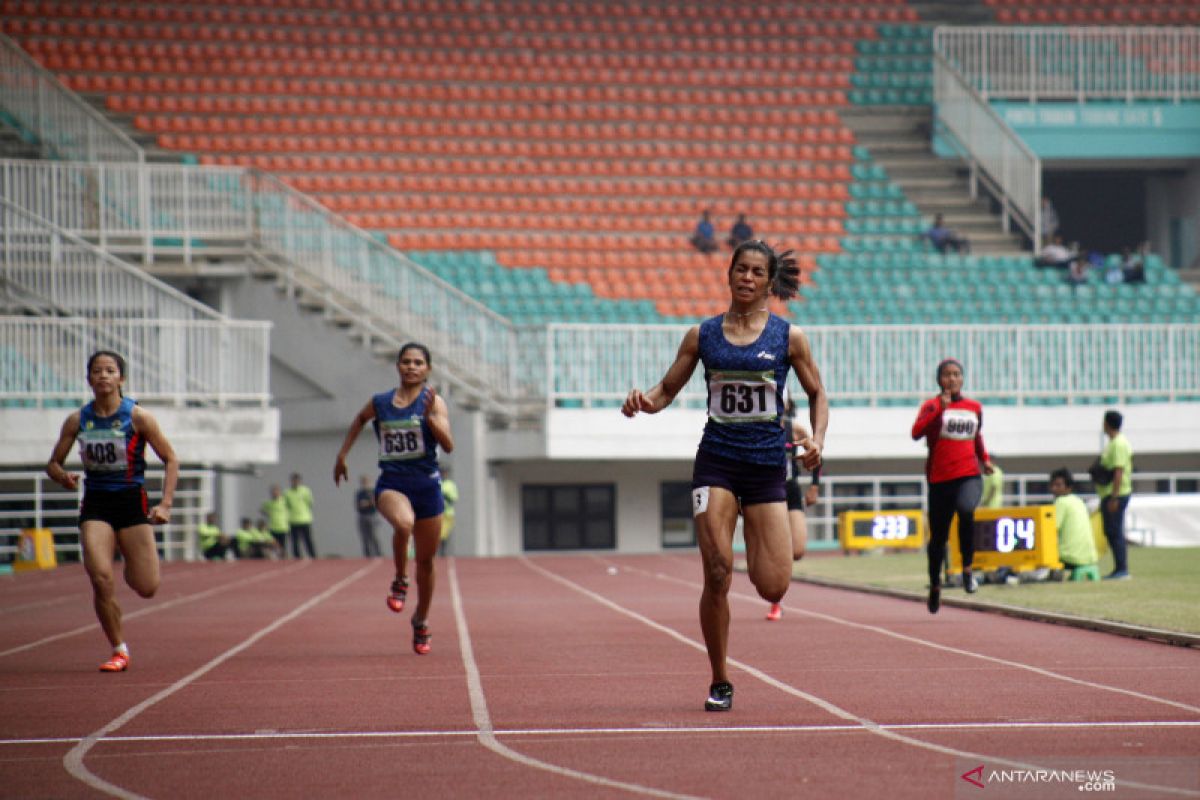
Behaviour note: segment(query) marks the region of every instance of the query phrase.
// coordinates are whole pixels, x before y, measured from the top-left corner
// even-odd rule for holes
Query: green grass
[[[1200,548],[1157,548],[1129,547],[1129,566],[1134,579],[1127,581],[1032,583],[1013,586],[990,584],[982,586],[975,599],[1063,614],[1100,619],[1200,635]],[[795,574],[844,581],[849,583],[915,591],[923,595],[928,584],[925,553],[894,553],[860,556],[843,556],[839,554],[813,554],[796,565]],[[1101,574],[1112,571],[1111,555],[1101,559]],[[959,590],[947,589],[951,596],[966,596]]]

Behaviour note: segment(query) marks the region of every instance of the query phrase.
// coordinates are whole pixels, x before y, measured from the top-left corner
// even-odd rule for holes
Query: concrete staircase
[[[971,200],[966,169],[958,162],[937,157],[931,151],[932,112],[928,107],[848,108],[840,112],[844,121],[854,132],[859,143],[867,148],[875,161],[886,169],[890,178],[921,211],[930,218],[939,213],[944,215],[946,225],[971,241],[972,253],[1015,255],[1023,253],[1022,238],[1017,232],[1003,232],[1000,214],[993,211],[990,200],[982,195],[977,200]]]

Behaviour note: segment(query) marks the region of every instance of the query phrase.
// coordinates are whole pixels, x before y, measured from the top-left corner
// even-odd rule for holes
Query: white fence
[[[934,33],[934,54],[945,59],[985,99],[1015,99],[1031,101],[1062,100],[1081,102],[1088,100],[1168,100],[1176,103],[1200,98],[1200,27],[1123,27],[1101,26],[1073,27],[994,27],[939,27]]]
[[[805,328],[830,401],[845,405],[914,405],[927,398],[930,376],[940,360],[950,353],[969,366],[972,396],[991,403],[1041,405],[1088,402],[1200,401],[1200,323],[1196,324],[1132,325],[826,326]],[[531,354],[521,363],[540,364],[539,374],[553,376],[545,388],[548,407],[618,406],[631,387],[649,388],[658,382],[674,359],[687,326],[551,324],[540,352]],[[675,400],[686,407],[703,408],[707,403],[701,367]],[[801,391],[792,377],[791,391]]]
[[[1036,244],[1041,240],[1041,163],[1038,157],[994,110],[952,63],[939,53],[934,54],[934,91],[936,122],[939,132],[945,133],[969,166],[972,197],[977,194],[977,181],[982,180],[1001,201],[1004,230],[1010,230],[1010,221],[1015,221]]]
[[[19,127],[33,134],[49,154],[59,158],[86,161],[114,161],[143,162],[143,150],[124,133],[57,80],[53,75],[38,64],[10,39],[0,33],[0,111],[6,112]]]

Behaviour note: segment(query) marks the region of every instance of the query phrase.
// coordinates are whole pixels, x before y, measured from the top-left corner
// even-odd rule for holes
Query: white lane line
[[[941,745],[912,737],[860,716],[831,702],[790,685],[750,665],[729,657],[728,664],[785,693],[806,701],[839,718],[855,724],[869,732],[899,743],[955,757],[991,762],[1028,770],[1046,769],[1046,765],[1038,765]],[[704,644],[686,636],[665,625],[624,607],[585,587],[545,569],[525,556],[518,556],[519,560],[532,570],[614,611],[644,624],[702,653],[708,654]],[[1121,780],[1118,785],[1190,797],[1200,797],[1200,791]],[[678,580],[685,585],[692,585],[685,581]]]
[[[172,695],[231,658],[247,649],[269,634],[301,615],[348,585],[356,581],[375,568],[377,561],[372,561],[295,608],[181,679],[131,708],[101,728],[85,737],[63,757],[63,763],[68,773],[85,784],[99,791],[128,800],[144,800],[141,796],[106,781],[89,771],[84,764],[84,757],[95,744],[108,734],[119,729],[147,709]]]
[[[223,584],[194,594],[188,595],[140,609],[123,615],[125,621],[161,611],[181,604],[200,600],[225,591],[247,585],[272,577],[284,575],[309,566],[313,562],[306,560],[296,565],[259,574],[241,580]],[[1,651],[0,658],[29,650],[45,644],[82,634],[95,631],[99,626],[98,622],[94,621],[86,625]]]
[[[943,644],[901,633],[878,626],[855,622],[831,615],[785,605],[783,610],[849,627],[867,631],[938,650],[985,661],[1007,667],[1028,671],[1041,676],[1094,689],[1111,692],[1173,707],[1200,715],[1200,707],[1132,690],[1077,678],[1025,663],[988,655]],[[653,573],[657,578],[698,589],[702,588],[699,584],[662,573]],[[760,604],[764,602],[759,598],[743,593],[731,591],[730,596],[749,602]]]
[[[724,726],[653,726],[639,727],[496,729],[491,732],[497,737],[614,736],[719,734],[726,735],[797,733],[814,734],[855,732],[866,733],[862,726],[855,724],[816,725]],[[387,731],[295,732],[212,734],[195,733],[152,735],[106,736],[97,745],[141,743],[301,740],[394,739],[478,737],[478,730],[446,730]],[[1136,728],[1157,729],[1200,728],[1200,721],[1142,721],[1082,722],[1012,722],[879,724],[880,729],[927,731],[1014,731],[1120,729]],[[83,740],[77,737],[0,740],[0,745],[23,745],[73,744]]]
[[[31,609],[84,601],[91,599],[91,592],[84,588],[75,590],[71,593],[61,594],[54,598],[14,605],[0,606],[0,616],[27,611]],[[163,580],[169,576],[172,583],[183,580],[188,580],[201,574],[200,569],[170,569],[167,564],[163,564]],[[68,580],[76,587],[87,587],[85,574],[83,582],[79,581],[77,575],[63,580]]]
[[[642,785],[620,781],[564,767],[527,756],[512,749],[498,741],[496,733],[493,728],[467,624],[457,577],[456,564],[457,559],[451,558],[448,571],[451,595],[467,682],[470,702],[478,740],[484,747],[505,758],[525,766],[588,783],[642,795],[683,800],[696,800],[691,796],[665,791]]]

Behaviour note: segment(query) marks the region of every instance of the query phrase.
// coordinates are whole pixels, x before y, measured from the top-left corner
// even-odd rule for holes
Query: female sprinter
[[[693,475],[693,512],[705,577],[698,613],[713,675],[705,710],[724,711],[732,707],[733,688],[728,678],[726,661],[730,616],[728,600],[733,566],[732,541],[739,511],[743,514],[748,574],[761,597],[774,604],[783,598],[791,579],[793,550],[786,506],[786,434],[778,420],[783,410],[783,394],[789,369],[794,369],[809,401],[812,436],[801,460],[810,471],[820,465],[828,418],[828,400],[804,332],[768,311],[768,297],[791,298],[797,289],[798,271],[789,253],[778,254],[763,241],[751,240],[735,247],[727,277],[731,298],[727,312],[691,328],[685,335],[676,358],[661,381],[647,392],[631,389],[621,409],[628,418],[642,412],[653,414],[668,406],[687,383],[699,362],[703,362],[708,393],[708,418],[695,460]]]
[[[940,607],[941,574],[952,520],[958,514],[959,546],[963,569],[963,586],[969,594],[975,592],[978,584],[972,570],[974,551],[974,513],[983,491],[979,464],[983,463],[983,471],[990,474],[993,469],[982,438],[982,405],[962,395],[964,376],[962,364],[954,359],[946,359],[937,366],[936,379],[941,392],[922,405],[912,429],[913,441],[926,438],[928,453],[926,465],[930,538],[927,548],[929,587],[927,606],[930,613],[937,613]]]
[[[806,507],[815,505],[818,500],[820,469],[813,470],[811,483],[805,490],[801,485],[801,469],[799,463],[808,447],[809,431],[797,417],[794,401],[789,397],[786,402],[785,414],[779,419],[786,436],[786,446],[788,457],[788,471],[786,487],[786,500],[791,537],[793,561],[800,561],[806,553],[807,543],[807,522],[805,514]],[[782,606],[778,603],[772,603],[766,617],[767,621],[778,621],[782,616]]]
[[[408,592],[407,564],[409,539],[414,537],[418,604],[412,618],[414,652],[420,655],[429,654],[431,635],[426,621],[434,590],[434,560],[439,544],[444,505],[437,459],[438,444],[449,454],[454,448],[446,404],[427,383],[431,368],[431,355],[424,345],[409,342],[400,349],[397,365],[401,386],[373,396],[352,421],[336,461],[334,472],[335,486],[348,477],[346,457],[364,426],[372,420],[378,442],[380,475],[375,488],[377,510],[393,527],[393,553],[396,572],[387,601],[388,608],[397,613],[402,612]]]
[[[127,367],[121,355],[108,351],[96,351],[87,361],[87,379],[95,398],[66,419],[47,466],[47,476],[68,490],[77,490],[79,475],[67,472],[63,464],[78,439],[84,468],[84,494],[80,513],[81,545],[85,567],[93,587],[95,612],[114,652],[100,667],[101,672],[122,672],[130,665],[130,652],[123,636],[121,609],[114,596],[114,559],[117,551],[124,557],[124,581],[143,598],[153,597],[160,584],[159,560],[152,525],[167,523],[180,470],[176,456],[153,416],[121,393]],[[166,467],[160,502],[150,509],[144,489],[145,446],[147,442]]]

